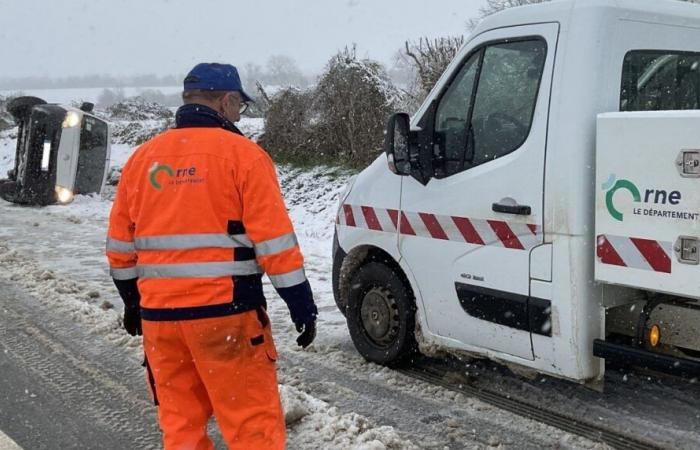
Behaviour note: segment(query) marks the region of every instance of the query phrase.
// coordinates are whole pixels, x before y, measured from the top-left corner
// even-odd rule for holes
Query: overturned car
[[[17,143],[14,168],[7,173],[7,179],[0,180],[0,197],[10,202],[31,205],[46,205],[54,203],[70,203],[77,194],[102,193],[108,169],[110,150],[110,132],[108,123],[92,114],[92,104],[84,103],[80,108],[48,103],[38,97],[18,97],[8,103],[7,109],[18,125]]]

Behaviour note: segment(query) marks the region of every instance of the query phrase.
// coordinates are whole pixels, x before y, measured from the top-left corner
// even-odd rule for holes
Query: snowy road
[[[155,449],[159,447],[160,438],[155,422],[155,409],[142,394],[142,371],[138,361],[122,349],[93,338],[89,329],[79,326],[67,317],[55,314],[50,302],[43,302],[7,283],[0,282],[0,306],[3,316],[0,326],[0,428],[10,435],[22,448],[29,449],[83,448],[91,445],[95,448],[130,448]]]

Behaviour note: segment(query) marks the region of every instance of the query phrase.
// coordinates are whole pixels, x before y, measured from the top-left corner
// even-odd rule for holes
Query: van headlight
[[[63,122],[62,125],[63,128],[71,128],[76,126],[80,124],[81,119],[80,115],[76,112],[74,111],[71,111],[67,112]]]
[[[74,196],[72,191],[71,190],[61,186],[56,186],[55,190],[57,195],[58,202],[62,204],[66,204],[71,202],[73,200]]]

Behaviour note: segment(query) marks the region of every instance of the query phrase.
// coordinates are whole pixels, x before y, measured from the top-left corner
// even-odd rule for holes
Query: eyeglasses
[[[231,94],[230,99],[235,105],[235,101],[239,103],[239,114],[244,114],[248,109],[250,105],[250,102],[248,101],[243,100],[241,96],[236,92]]]

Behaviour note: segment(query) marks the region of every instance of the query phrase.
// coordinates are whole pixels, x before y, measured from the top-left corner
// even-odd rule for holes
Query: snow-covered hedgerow
[[[172,110],[159,104],[147,101],[139,97],[133,97],[109,106],[104,112],[106,119],[110,121],[112,125],[113,142],[117,144],[139,145],[168,128],[174,124],[174,114]]]
[[[396,110],[402,99],[402,95],[389,79],[382,65],[375,61],[359,59],[354,50],[346,49],[331,59],[317,87],[317,106],[319,114],[319,130],[323,140],[322,150],[332,155],[337,155],[341,161],[355,162],[364,165],[375,159],[382,147],[384,130],[388,116]]]
[[[372,161],[381,151],[385,126],[388,116],[403,105],[404,94],[390,80],[383,66],[375,61],[358,58],[354,49],[345,49],[333,57],[329,62],[317,85],[309,90],[286,89],[272,96],[266,115],[266,126],[262,144],[275,157],[294,162],[312,162],[330,164],[344,163],[360,167]]]

